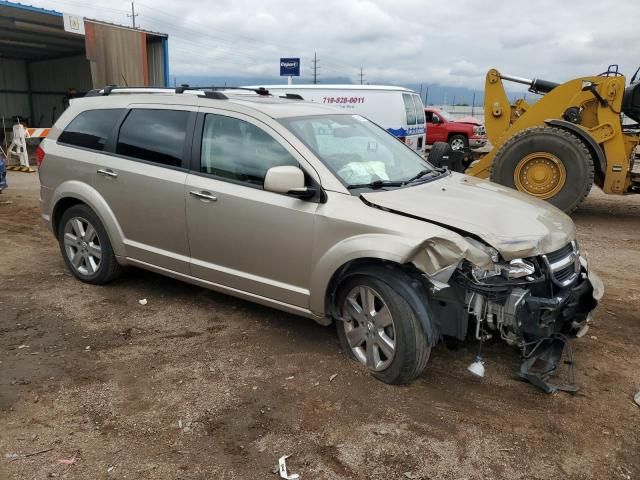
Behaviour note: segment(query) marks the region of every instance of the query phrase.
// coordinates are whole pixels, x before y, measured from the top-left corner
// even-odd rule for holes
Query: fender
[[[372,258],[402,264],[407,262],[424,240],[413,239],[386,234],[365,234],[348,238],[338,243],[325,252],[315,263],[310,283],[310,310],[321,315],[325,315],[325,302],[330,282],[335,272],[351,261],[364,258]]]
[[[588,147],[594,160],[594,166],[599,177],[603,180],[606,170],[606,159],[603,151],[599,144],[581,127],[568,121],[556,119],[545,120],[545,124],[570,131],[580,138]]]
[[[52,203],[53,207],[51,211],[55,212],[56,208],[60,201],[69,198],[74,198],[86,204],[96,213],[106,230],[115,255],[121,258],[126,257],[126,249],[123,241],[124,237],[122,230],[113,213],[105,200],[96,190],[86,183],[74,180],[61,183],[55,190],[52,197]],[[51,220],[53,222],[53,214]]]

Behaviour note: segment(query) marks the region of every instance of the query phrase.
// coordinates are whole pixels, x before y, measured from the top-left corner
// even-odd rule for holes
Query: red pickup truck
[[[457,150],[470,147],[475,148],[483,147],[487,142],[486,132],[484,126],[477,120],[472,117],[468,117],[456,120],[451,114],[443,110],[433,107],[425,107],[426,144],[431,145],[437,141],[448,142],[453,150]]]

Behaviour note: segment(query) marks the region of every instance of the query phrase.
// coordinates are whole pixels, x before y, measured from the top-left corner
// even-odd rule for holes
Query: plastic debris
[[[85,347],[85,351],[87,351],[91,350],[91,346],[88,345]]]
[[[73,458],[67,459],[60,459],[59,458],[58,463],[68,465],[72,465],[76,463],[77,457],[75,456],[71,457]]]
[[[636,404],[640,406],[640,391],[635,395],[634,400],[636,403]]]
[[[404,477],[408,478],[409,479],[417,479],[420,477],[416,475],[413,472],[409,471],[408,472],[404,472]]]
[[[143,305],[147,305],[148,302],[146,298],[143,298],[138,301],[139,304],[145,306]]]
[[[288,377],[286,377],[286,380],[292,380],[294,379],[294,375]]]
[[[279,471],[280,477],[289,480],[296,480],[300,478],[299,474],[288,474],[286,463],[286,459],[290,457],[292,455],[286,455],[281,457],[280,456],[278,463],[279,467]]]
[[[29,348],[29,346],[24,344],[21,345],[17,347],[18,349]]]
[[[336,378],[338,374],[336,373],[334,374],[329,377],[329,381],[331,382],[332,381]]]

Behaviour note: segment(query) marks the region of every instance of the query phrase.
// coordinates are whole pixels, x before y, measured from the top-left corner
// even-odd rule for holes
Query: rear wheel
[[[118,264],[105,229],[97,215],[87,205],[75,205],[65,211],[61,218],[58,230],[58,239],[62,255],[67,266],[77,278],[87,283],[98,284],[108,283],[119,275],[122,267]]]
[[[468,148],[469,144],[468,138],[464,135],[460,134],[456,134],[450,137],[448,142],[452,150],[456,151]]]
[[[419,376],[426,366],[430,352],[430,346],[419,320],[407,301],[385,282],[369,276],[362,275],[349,278],[343,284],[338,297],[338,302],[343,320],[337,324],[338,334],[342,348],[352,357],[367,367],[373,376],[386,383],[393,384],[407,383]]]
[[[588,194],[593,184],[594,174],[594,166],[590,152],[580,139],[568,131],[551,127],[532,127],[516,134],[501,146],[494,159],[491,172],[491,180],[541,199],[547,200],[567,213],[574,211]]]

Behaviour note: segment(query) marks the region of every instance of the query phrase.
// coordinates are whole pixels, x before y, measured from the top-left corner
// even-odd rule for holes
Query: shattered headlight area
[[[473,241],[473,246],[484,251],[492,260],[491,264],[477,265],[466,259],[458,263],[447,284],[449,288],[432,289],[432,308],[437,319],[444,314],[458,322],[468,322],[475,319],[475,336],[481,343],[493,337],[498,337],[510,344],[520,348],[524,360],[519,373],[520,377],[548,392],[558,390],[575,391],[571,348],[566,338],[585,334],[591,313],[601,295],[601,282],[588,269],[586,260],[580,256],[577,244],[573,242],[552,253],[526,258],[506,261],[492,248],[472,239],[468,239]],[[563,363],[569,366],[569,382],[564,385],[554,385],[548,381]],[[468,324],[458,325],[453,330],[441,320],[436,320],[443,334],[466,335]]]

